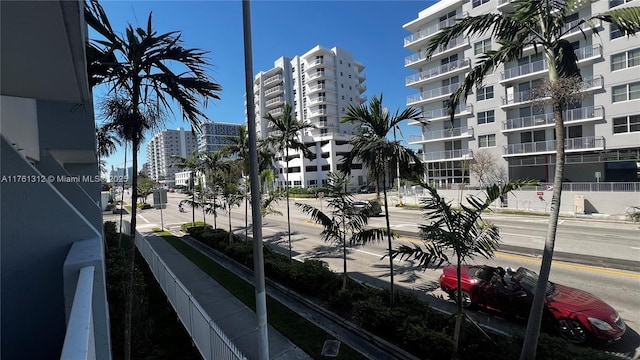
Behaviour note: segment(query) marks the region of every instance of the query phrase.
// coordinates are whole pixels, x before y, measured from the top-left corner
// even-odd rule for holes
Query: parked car
[[[377,216],[381,215],[382,211],[382,209],[380,203],[376,201],[360,200],[362,201],[356,201],[353,203],[353,207],[356,211],[360,212],[361,211],[367,211],[369,212],[369,216]]]
[[[375,186],[371,185],[361,186],[358,192],[361,193],[371,193],[375,192]]]
[[[556,332],[568,341],[578,344],[590,342],[612,342],[621,338],[626,330],[626,325],[617,312],[610,306],[595,296],[587,292],[548,281],[543,320],[543,325]],[[503,268],[484,265],[463,265],[461,271],[461,285],[463,306],[468,308],[476,306],[500,313],[506,316],[524,320],[528,318],[538,278],[536,273],[523,267],[512,273],[506,281],[502,275],[507,273]],[[441,288],[455,300],[457,285],[456,266],[445,266],[439,280]]]

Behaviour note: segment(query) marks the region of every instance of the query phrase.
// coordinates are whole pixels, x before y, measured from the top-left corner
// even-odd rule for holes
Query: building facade
[[[229,138],[240,136],[239,135],[240,124],[215,122],[206,122],[201,125],[201,132],[198,136],[198,151],[200,152],[204,151],[215,152],[230,144]]]
[[[174,156],[186,158],[190,157],[195,149],[197,149],[197,139],[193,132],[184,130],[182,127],[175,130],[163,130],[153,136],[147,147],[147,160],[148,176],[157,181],[164,181],[173,182],[175,173],[182,170],[171,165],[174,163]]]
[[[480,159],[495,161],[500,180],[513,179],[532,179],[547,182],[553,182],[555,158],[554,120],[550,104],[536,99],[536,90],[548,77],[547,63],[541,52],[536,53],[533,47],[526,49],[521,58],[498,68],[487,76],[482,87],[473,89],[466,101],[457,107],[452,125],[446,109],[449,96],[478,61],[477,56],[489,49],[498,49],[498,44],[487,34],[480,38],[459,37],[434,53],[429,60],[425,55],[426,44],[439,30],[454,23],[458,17],[511,11],[509,1],[489,0],[477,1],[443,0],[420,12],[418,17],[403,26],[410,34],[404,40],[404,47],[415,53],[405,58],[405,67],[416,72],[406,78],[406,86],[417,92],[407,98],[407,104],[422,109],[426,123],[415,121],[410,124],[421,126],[421,134],[410,138],[410,144],[421,146],[424,160],[427,164],[426,180],[438,183],[478,183],[477,175],[469,172],[469,164]],[[564,114],[566,160],[564,174],[566,181],[581,182],[606,182],[639,181],[640,147],[640,44],[636,38],[628,38],[607,23],[596,23],[600,32],[597,36],[586,26],[565,35],[573,43],[583,79],[580,99],[574,102]],[[614,6],[624,6],[625,1],[600,1],[584,1],[568,19],[574,23],[593,14],[605,12]]]
[[[265,117],[268,113],[275,117],[283,115],[285,102],[293,107],[295,119],[313,124],[314,128],[308,129],[298,138],[317,156],[312,160],[304,158],[301,153],[290,150],[288,166],[282,153],[277,160],[277,186],[284,186],[286,179],[285,168],[289,173],[289,186],[306,188],[319,187],[326,183],[330,172],[335,172],[344,155],[351,150],[350,139],[357,131],[358,124],[340,123],[344,113],[349,105],[358,106],[366,102],[366,97],[362,94],[366,91],[364,69],[364,65],[354,59],[351,53],[336,47],[330,49],[316,46],[304,54],[293,58],[281,57],[274,62],[274,68],[257,74],[254,80],[254,91],[256,118],[256,128],[259,138],[267,138],[270,133],[269,125]],[[368,183],[366,170],[358,163],[351,170],[351,186],[355,188]]]
[[[1,49],[0,144],[0,221],[1,327],[0,331],[2,359],[52,359],[80,357],[111,360],[109,308],[107,303],[101,196],[93,104],[85,57],[87,37],[87,25],[83,17],[84,1],[0,2]]]

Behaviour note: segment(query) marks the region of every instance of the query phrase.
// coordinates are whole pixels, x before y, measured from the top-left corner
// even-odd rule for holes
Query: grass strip
[[[301,349],[314,359],[324,358],[321,354],[322,346],[326,340],[334,340],[334,337],[272,298],[267,295],[268,322]],[[158,231],[154,229],[157,235],[161,237],[237,298],[250,308],[255,311],[255,304],[254,287],[232,273],[194,248],[182,241],[174,235],[166,231]],[[340,352],[336,359],[360,359],[364,360],[367,358],[345,344],[341,344]]]

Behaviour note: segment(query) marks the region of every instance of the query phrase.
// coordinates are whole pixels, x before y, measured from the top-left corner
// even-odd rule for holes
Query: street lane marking
[[[582,265],[572,264],[557,262],[553,262],[553,266],[576,269],[609,274],[615,275],[619,275],[636,278],[640,278],[640,274],[626,271],[614,270]],[[528,257],[498,252],[494,255],[499,258],[504,258],[534,263],[540,264],[542,260]]]
[[[139,216],[140,218],[148,224],[149,223],[151,222],[147,220],[144,216],[140,215]]]

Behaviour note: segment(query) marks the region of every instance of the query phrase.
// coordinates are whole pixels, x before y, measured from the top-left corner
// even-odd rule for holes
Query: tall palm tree
[[[217,199],[219,189],[222,187],[224,180],[223,175],[231,170],[231,164],[227,161],[223,160],[224,155],[219,151],[213,152],[205,151],[201,153],[201,170],[204,174],[212,197],[213,202],[207,202],[206,206],[208,212],[213,214],[214,218],[214,228],[217,228],[217,210],[219,206]]]
[[[350,122],[360,124],[359,132],[351,140],[352,150],[343,159],[340,165],[342,171],[349,173],[354,162],[361,161],[373,173],[377,184],[381,184],[383,190],[388,248],[390,254],[392,250],[392,233],[390,227],[390,222],[387,197],[387,176],[389,159],[396,159],[399,166],[407,168],[417,168],[422,171],[423,166],[420,158],[411,150],[403,146],[397,141],[392,141],[388,138],[395,127],[403,121],[418,118],[421,113],[419,109],[410,107],[401,111],[397,110],[392,116],[383,105],[383,94],[378,97],[373,95],[368,105],[364,104],[357,106],[349,105],[341,122]],[[390,305],[393,306],[394,300],[394,276],[393,259],[389,256],[390,276]]]
[[[99,158],[109,157],[117,148],[121,143],[120,139],[116,137],[113,127],[109,124],[104,124],[100,126],[96,126],[96,135],[97,151]]]
[[[436,188],[427,184],[422,185],[431,195],[422,201],[424,217],[428,224],[419,226],[421,239],[425,249],[418,246],[411,247],[403,245],[392,252],[391,258],[412,259],[425,269],[431,266],[438,267],[444,263],[451,263],[450,254],[454,253],[457,277],[456,293],[454,299],[457,305],[457,312],[454,335],[454,347],[452,353],[452,359],[457,359],[460,335],[464,313],[463,306],[468,295],[463,293],[461,289],[461,265],[474,256],[492,257],[499,243],[500,237],[498,228],[494,225],[483,220],[481,214],[489,209],[494,202],[513,190],[531,184],[526,182],[509,182],[503,186],[493,185],[486,188],[483,196],[471,195],[467,196],[468,205],[460,204],[460,209],[452,208],[451,202],[441,197],[438,193]]]
[[[188,187],[192,197],[190,202],[189,202],[192,208],[192,226],[195,226],[195,208],[199,206],[195,198],[196,191],[196,187],[195,180],[196,176],[201,174],[200,172],[203,167],[201,157],[197,149],[194,149],[189,157],[185,158],[180,156],[172,156],[172,162],[171,166],[176,167],[182,170],[186,169],[190,171],[189,178],[189,185]],[[200,186],[203,181],[199,181]],[[200,191],[201,194],[203,191]]]
[[[245,182],[244,190],[245,194],[245,239],[248,239],[248,208],[249,194],[248,179],[247,175],[249,171],[249,147],[247,127],[243,125],[239,127],[238,137],[229,137],[227,138],[230,143],[221,149],[222,154],[226,156],[235,156],[242,164],[242,178]]]
[[[315,128],[315,126],[307,122],[300,121],[295,118],[293,108],[289,103],[285,103],[283,115],[274,118],[269,112],[264,118],[269,122],[270,132],[266,140],[278,154],[284,155],[285,169],[285,181],[287,214],[288,235],[289,255],[289,259],[292,260],[291,226],[290,221],[290,206],[289,197],[290,193],[289,178],[289,151],[292,150],[298,151],[305,158],[311,159],[314,155],[305,145],[301,140],[305,129]],[[296,153],[295,157],[300,156]]]
[[[323,226],[324,230],[320,234],[322,239],[327,242],[338,244],[342,247],[343,265],[343,290],[347,290],[347,280],[348,276],[347,267],[347,247],[365,244],[370,242],[384,239],[385,229],[367,228],[368,218],[371,213],[371,208],[366,208],[356,211],[354,207],[354,198],[352,194],[347,191],[348,179],[346,174],[342,172],[333,172],[329,174],[328,184],[329,192],[328,208],[331,212],[325,212],[309,204],[295,203],[295,205],[308,215],[317,223]]]
[[[199,105],[206,105],[209,99],[219,99],[218,93],[221,89],[220,85],[214,82],[207,73],[207,69],[210,64],[204,50],[184,48],[182,44],[181,33],[176,31],[160,34],[153,29],[151,13],[149,15],[146,28],[128,25],[124,35],[118,35],[112,28],[105,12],[96,0],[91,0],[85,3],[85,22],[104,39],[89,41],[87,45],[87,59],[89,76],[91,86],[104,83],[110,87],[111,94],[127,99],[130,116],[127,124],[121,124],[123,128],[134,130],[128,132],[131,137],[124,137],[132,144],[133,163],[132,190],[137,188],[137,155],[145,130],[150,127],[150,118],[143,116],[148,108],[172,110],[171,106],[174,102],[182,114],[184,120],[188,120],[194,128],[198,129],[201,119],[207,119]],[[125,310],[125,343],[124,354],[125,360],[131,359],[131,311],[133,300],[133,283],[135,242],[131,240],[127,303]],[[136,207],[132,206],[131,235],[135,239],[136,225]],[[132,191],[132,204],[135,204],[135,191]]]
[[[640,28],[640,7],[629,7],[609,10],[605,13],[582,17],[579,21],[569,21],[567,17],[580,7],[581,0],[554,1],[550,0],[537,1],[515,0],[511,2],[513,10],[509,12],[497,12],[458,19],[455,24],[440,31],[427,43],[426,52],[427,56],[459,36],[474,38],[489,34],[501,47],[496,50],[489,50],[479,55],[476,64],[461,83],[458,89],[451,95],[449,103],[449,113],[453,121],[454,111],[461,99],[465,99],[473,88],[481,86],[486,75],[493,73],[497,66],[519,59],[528,47],[544,54],[548,70],[547,88],[550,95],[555,122],[556,151],[554,180],[550,215],[539,279],[527,327],[521,359],[535,359],[537,343],[542,319],[546,285],[549,277],[555,243],[561,196],[564,165],[564,112],[573,100],[572,94],[576,91],[567,91],[567,84],[575,83],[581,76],[573,46],[564,36],[579,29],[586,39],[585,26],[596,34],[600,33],[596,21],[604,21],[616,26],[627,35],[635,34]]]

